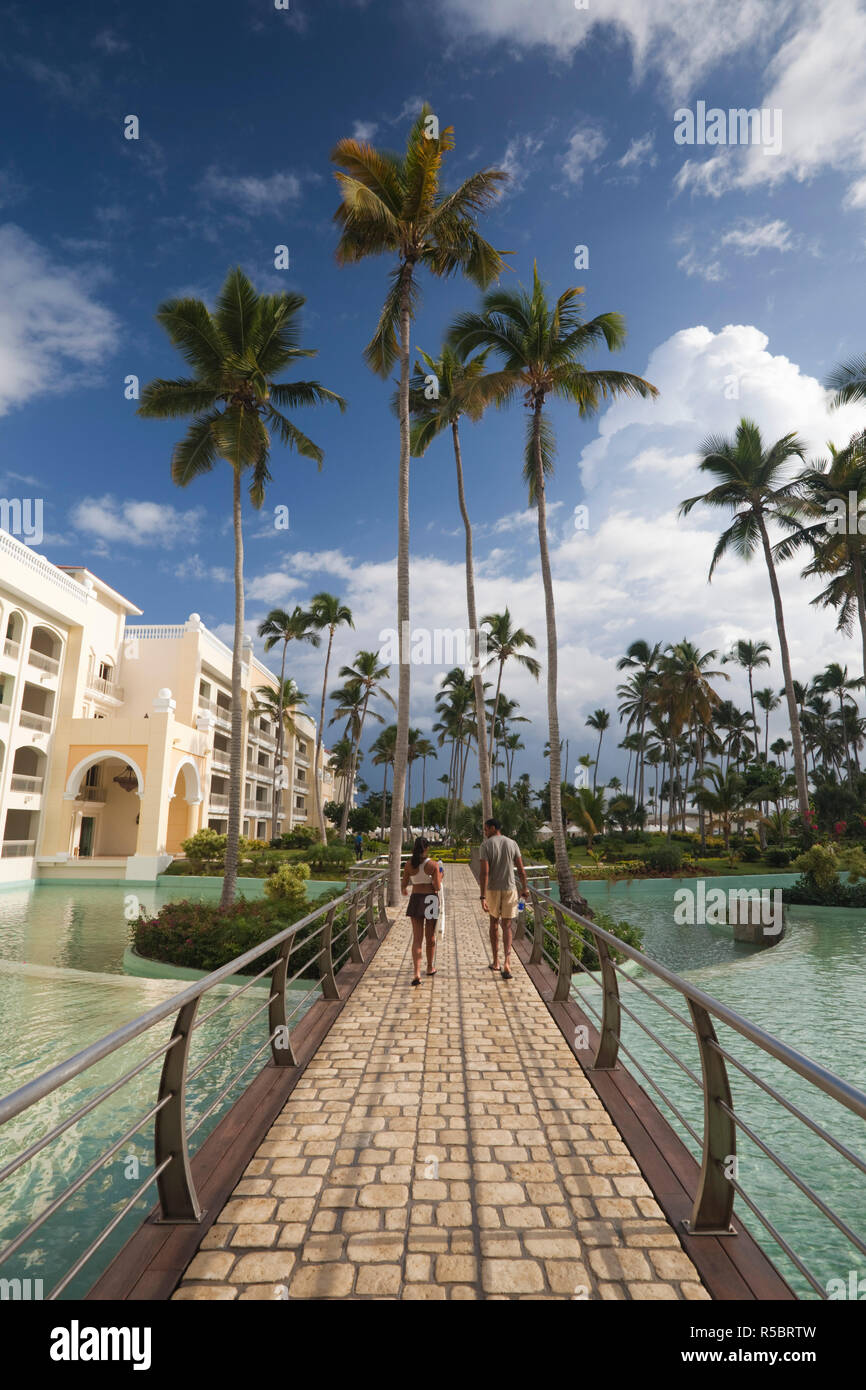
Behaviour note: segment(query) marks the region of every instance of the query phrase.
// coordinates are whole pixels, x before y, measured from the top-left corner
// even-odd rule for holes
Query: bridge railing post
[[[327,914],[323,931],[321,967],[322,971],[322,996],[326,999],[336,1000],[341,997],[335,978],[332,946],[333,928],[336,908],[332,906]]]
[[[388,925],[388,921],[385,897],[385,881],[384,876],[379,878],[378,885],[378,923],[375,930],[376,937],[383,935]]]
[[[602,1015],[598,1046],[591,1070],[612,1070],[616,1069],[621,1032],[621,1009],[617,973],[607,943],[593,931],[593,942],[599,958],[603,992]]]
[[[543,910],[534,887],[530,883],[529,892],[533,910],[533,928],[532,947],[530,955],[530,964],[536,965],[540,963],[542,958],[544,927],[543,918]]]
[[[558,931],[559,959],[557,979],[552,1002],[560,1002],[566,1000],[570,997],[571,978],[573,971],[573,961],[569,926],[559,905],[553,909]]]
[[[363,959],[360,948],[358,933],[358,913],[361,894],[357,892],[352,898],[349,909],[348,924],[348,934],[350,950],[350,960],[354,963],[362,963]]]
[[[691,1219],[684,1223],[690,1234],[730,1235],[735,1189],[724,1169],[736,1160],[736,1126],[733,1116],[725,1111],[733,1111],[733,1102],[724,1058],[717,1049],[717,1038],[710,1015],[701,1005],[689,998],[688,1002],[701,1059],[704,1105],[704,1126],[702,1166]]]
[[[269,1026],[272,1056],[275,1066],[295,1066],[296,1061],[291,1045],[287,1020],[286,997],[286,985],[288,964],[295,938],[289,937],[283,946],[272,976],[269,1006]]]
[[[167,1101],[157,1113],[154,1128],[154,1152],[156,1169],[168,1159],[168,1166],[158,1175],[157,1182],[162,1221],[170,1223],[198,1223],[202,1215],[190,1168],[186,1127],[186,1084],[189,1050],[198,1002],[197,998],[180,1007],[171,1036],[180,1040],[170,1047],[164,1058],[158,1097],[159,1102]]]

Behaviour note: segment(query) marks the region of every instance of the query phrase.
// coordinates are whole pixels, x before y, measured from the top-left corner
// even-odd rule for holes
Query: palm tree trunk
[[[387,782],[388,770],[390,763],[386,760],[384,766],[384,775],[382,799],[381,837],[384,839],[385,822],[386,814]]]
[[[397,730],[395,748],[388,872],[389,904],[398,907],[401,899],[400,876],[404,803],[404,785],[407,768],[410,690],[409,636],[410,632],[409,542],[410,422],[410,352],[411,308],[410,299],[414,262],[404,261],[401,270],[400,325],[400,381],[399,392],[400,448],[398,500],[397,612],[399,667]]]
[[[793,685],[781,597],[770,545],[763,514],[759,510],[756,514],[760,527],[762,541],[772,592],[788,708],[792,739],[792,758],[794,763],[800,816],[804,821],[809,810],[808,791],[799,719]]]
[[[483,682],[479,659],[479,637],[475,588],[472,531],[465,498],[458,421],[452,422],[452,434],[457,477],[458,500],[465,531],[465,569],[468,619],[472,649],[472,665],[477,727],[479,731],[477,746],[483,820],[492,817],[492,804],[490,768],[486,737],[486,712],[484,703]]]
[[[274,772],[272,784],[272,815],[271,838],[275,840],[277,833],[277,824],[279,807],[278,796],[278,771],[283,766],[284,714],[282,703],[285,686],[285,667],[288,642],[284,639],[281,666],[279,694],[279,715],[277,737],[277,746],[274,764]]]
[[[858,616],[860,625],[863,657],[863,669],[864,679],[866,679],[866,592],[864,592],[864,579],[861,550],[852,547],[851,562],[857,601]]]
[[[322,844],[327,844],[327,839],[323,808],[321,785],[319,774],[319,761],[323,740],[327,680],[334,633],[334,628],[330,627],[324,672],[320,710],[320,716],[317,734],[314,764],[315,797],[318,826]],[[384,811],[383,813],[383,829],[384,827]]]
[[[547,694],[550,754],[550,785],[551,825],[554,841],[556,870],[561,904],[586,916],[593,916],[586,901],[578,892],[569,862],[562,814],[561,775],[561,755],[557,700],[558,654],[554,596],[547,538],[545,484],[541,444],[542,400],[535,404],[533,427],[533,441],[535,461],[535,498],[537,513],[540,559],[544,592],[547,635]]]
[[[426,830],[426,754],[422,759],[422,800],[421,833],[425,836]]]
[[[490,735],[490,756],[492,762],[494,757],[495,734],[502,679],[504,664],[504,660],[500,658],[494,706],[491,720]]]
[[[597,778],[603,735],[603,730],[600,730],[596,758],[594,769],[593,780],[593,795],[596,795],[597,789]]]
[[[235,603],[232,660],[232,698],[228,819],[223,883],[219,909],[226,910],[233,904],[237,879],[243,790],[242,747],[243,710],[242,705],[242,652],[244,617],[242,512],[240,473],[233,467],[233,510]]]

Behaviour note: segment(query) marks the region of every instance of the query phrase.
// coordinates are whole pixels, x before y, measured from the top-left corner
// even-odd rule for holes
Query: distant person
[[[483,840],[480,849],[480,886],[482,910],[489,915],[490,940],[493,958],[490,970],[499,970],[499,924],[502,928],[503,958],[502,979],[513,979],[510,967],[514,919],[518,910],[518,894],[516,885],[515,870],[520,877],[524,898],[528,892],[527,878],[519,847],[515,841],[503,835],[498,821],[490,817],[485,823]]]
[[[358,832],[354,838],[354,845],[356,861],[361,861],[363,850],[363,836],[361,832]]]
[[[434,976],[437,972],[434,966],[436,943],[436,925],[439,917],[441,877],[438,864],[427,855],[429,841],[422,836],[415,839],[412,855],[402,870],[401,885],[404,896],[411,889],[407,911],[413,930],[412,958],[414,976],[411,985],[420,986],[422,947],[426,935],[427,976]]]

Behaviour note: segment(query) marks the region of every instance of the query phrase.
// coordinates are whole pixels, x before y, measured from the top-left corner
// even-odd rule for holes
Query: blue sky
[[[304,343],[319,350],[308,371],[349,400],[349,412],[307,411],[297,421],[325,450],[324,470],[277,448],[268,506],[289,505],[291,530],[275,532],[267,513],[246,516],[248,631],[273,604],[291,605],[326,587],[356,609],[356,634],[341,638],[340,661],[393,623],[397,441],[388,385],[371,375],[361,359],[386,286],[386,261],[340,270],[334,261],[336,191],[328,152],[350,133],[398,147],[423,99],[456,134],[450,182],[482,166],[506,167],[512,183],[483,230],[511,259],[507,282],[531,278],[533,258],[554,292],[582,283],[589,312],[623,311],[629,344],[610,364],[646,374],[662,391],[658,403],[614,407],[592,422],[554,408],[560,455],[549,501],[561,638],[561,721],[573,754],[593,749],[585,715],[614,701],[615,659],[636,636],[722,648],[739,636],[775,638],[765,572],[731,563],[706,587],[713,518],[675,519],[676,502],[696,490],[695,449],[708,430],[732,431],[740,414],[752,414],[771,436],[798,429],[814,454],[863,425],[854,408],[831,414],[821,382],[836,361],[863,351],[866,166],[866,13],[854,0],[668,3],[657,13],[642,0],[595,0],[582,12],[569,0],[443,0],[434,8],[387,0],[292,0],[288,13],[263,0],[205,5],[3,7],[2,118],[8,137],[0,164],[0,486],[4,495],[44,497],[46,535],[39,549],[56,563],[84,563],[143,608],[146,622],[181,622],[191,610],[228,639],[232,601],[227,469],[181,493],[169,480],[169,457],[177,426],[138,420],[123,378],[181,375],[182,367],[153,317],[160,300],[184,292],[212,300],[229,266],[240,262],[258,286],[304,293]],[[468,502],[476,526],[481,613],[510,604],[515,619],[545,644],[535,534],[520,476],[523,421],[518,407],[465,430]],[[412,468],[413,623],[454,627],[464,622],[461,531],[450,453],[444,440]],[[674,144],[674,110],[701,100],[714,107],[761,106],[782,110],[783,149],[683,147]],[[859,669],[855,645],[838,639],[792,564],[783,575],[796,677],[803,679],[834,658]],[[426,282],[413,343],[434,352],[452,316],[478,299],[468,284]],[[505,689],[531,719],[519,768],[542,780],[543,684],[506,675]],[[417,670],[412,722],[429,731],[438,669]],[[318,657],[304,655],[293,674],[312,693],[320,681]],[[576,535],[571,514],[579,501],[590,506],[590,531]],[[275,244],[289,245],[291,270],[274,270]],[[123,139],[124,117],[139,117],[140,140]],[[575,245],[589,247],[589,268],[574,270]],[[623,771],[611,747],[603,772]],[[736,678],[725,693],[744,700]]]

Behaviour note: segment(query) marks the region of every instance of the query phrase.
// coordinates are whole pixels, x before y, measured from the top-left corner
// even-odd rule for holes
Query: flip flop
[[[502,978],[506,980],[511,980],[513,977],[510,971],[504,968],[503,968],[501,972]]]
[[[487,967],[492,971],[497,971],[501,968],[496,964],[491,964]]]
[[[429,978],[430,977],[435,976],[437,973],[437,969],[435,969],[431,971],[429,970],[426,972]]]
[[[415,986],[419,986],[421,982],[420,977],[413,979],[411,983],[413,987]]]

